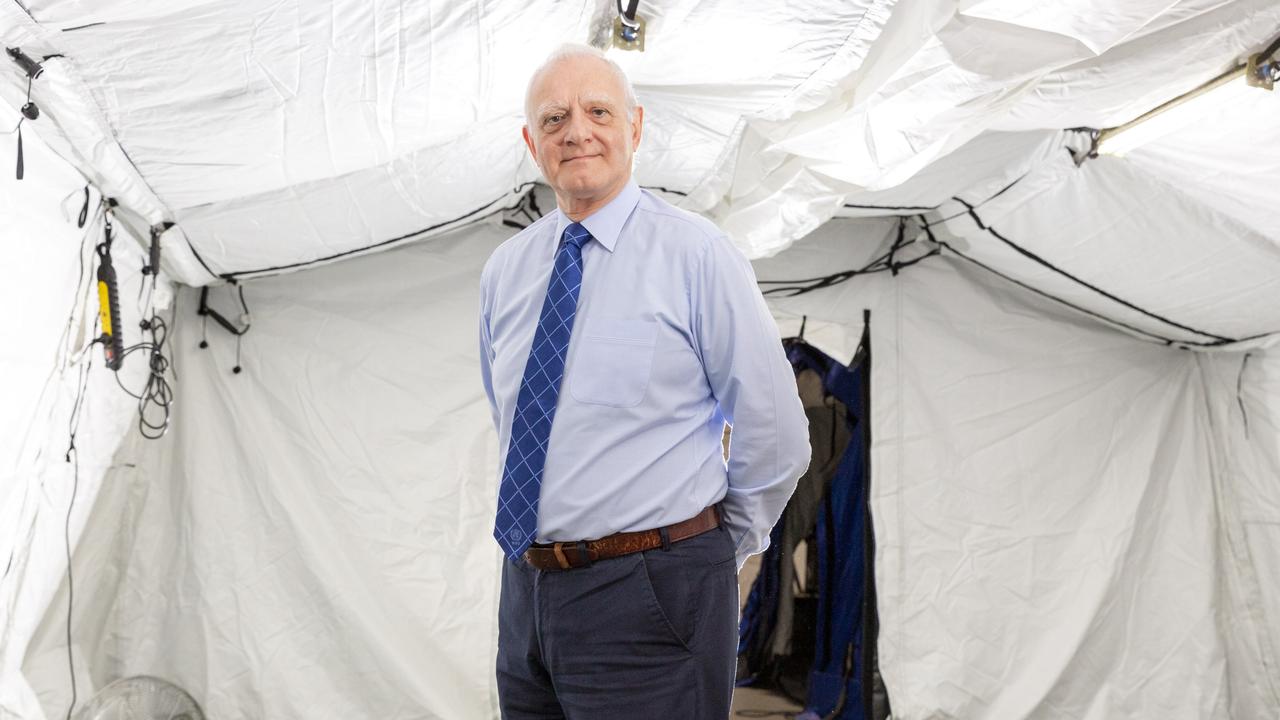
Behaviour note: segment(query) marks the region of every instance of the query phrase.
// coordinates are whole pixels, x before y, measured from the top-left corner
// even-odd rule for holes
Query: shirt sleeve
[[[494,358],[490,325],[490,305],[491,290],[490,270],[488,262],[481,275],[480,285],[479,320],[479,357],[482,382],[488,402],[494,427],[500,432],[500,417],[493,389],[492,370],[492,364]]]
[[[737,546],[737,563],[740,570],[747,557],[768,547],[769,534],[810,461],[808,425],[791,367],[782,348],[780,334],[760,292],[750,263],[724,236],[711,238],[704,248],[690,286],[694,338],[710,388],[732,430],[728,457],[728,488],[723,503],[725,521]]]

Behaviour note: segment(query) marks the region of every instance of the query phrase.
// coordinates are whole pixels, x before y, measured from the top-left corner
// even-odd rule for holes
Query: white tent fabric
[[[1274,661],[1280,614],[1272,599],[1280,583],[1273,560],[1254,559],[1276,523],[1280,489],[1276,484],[1276,353],[1237,354],[1205,355],[1129,338],[959,259],[943,256],[914,266],[895,277],[876,276],[819,300],[815,294],[773,302],[780,317],[807,315],[813,343],[851,354],[864,307],[872,311],[873,511],[876,527],[881,666],[897,718],[1249,718],[1275,715],[1278,682]],[[791,252],[756,265],[762,277],[858,265],[868,255],[849,242],[860,230],[834,221]]]
[[[0,9],[0,40],[41,55],[58,53],[32,92],[55,121],[41,127],[52,143],[110,196],[117,196],[148,224],[177,221],[165,240],[175,278],[202,285],[223,275],[286,268],[415,237],[502,203],[537,176],[518,140],[524,73],[556,43],[589,38],[613,11],[611,1],[587,9],[546,1],[472,11],[447,2],[385,7],[347,0],[316,7],[290,2],[261,5],[112,1],[89,8],[68,0],[48,0]],[[650,52],[620,56],[649,112],[648,137],[637,158],[640,183],[687,193],[686,207],[711,213],[752,256],[774,253],[821,224],[851,191],[895,186],[987,129],[1010,130],[1115,125],[1217,73],[1280,28],[1280,9],[1270,0],[1143,2],[1120,12],[1083,0],[1029,13],[1019,3],[862,0],[853,3],[761,4],[752,8],[729,2],[672,3],[650,9]],[[25,79],[12,75],[0,79],[0,95],[15,108],[22,103]]]
[[[493,682],[499,552],[491,536],[497,444],[478,375],[474,320],[480,267],[510,229],[487,222],[418,246],[250,284],[245,293],[254,323],[242,346],[244,373],[234,374],[236,342],[209,323],[209,349],[200,349],[201,323],[180,323],[174,338],[178,403],[172,431],[161,446],[137,438],[122,446],[76,557],[76,596],[103,598],[79,607],[72,626],[85,629],[82,647],[96,687],[115,677],[163,673],[194,695],[209,717],[480,718],[497,716]],[[65,656],[65,597],[56,599],[34,646]],[[68,703],[64,658],[43,689],[55,709]],[[239,306],[226,290],[211,293],[210,305],[223,311]],[[177,305],[194,308],[199,292],[187,290]]]
[[[10,340],[0,352],[0,392],[5,408],[0,421],[0,607],[0,714],[23,718],[43,718],[41,707],[21,671],[30,640],[40,622],[51,612],[60,583],[65,588],[67,543],[74,547],[122,438],[137,431],[137,402],[122,391],[113,376],[102,371],[101,349],[90,344],[96,334],[97,294],[93,285],[94,245],[102,240],[100,223],[79,230],[75,220],[83,202],[84,179],[39,142],[27,139],[24,153],[34,172],[20,184],[7,183],[0,195],[0,264],[8,276],[0,286],[0,306],[8,309]],[[122,323],[134,329],[141,317],[142,258],[134,238],[119,237],[113,257],[122,292]],[[135,362],[123,367],[119,380],[136,391],[143,384],[146,367]],[[164,308],[169,295],[169,283],[163,280],[149,296],[154,306]],[[0,164],[13,168],[14,146],[0,144]],[[12,127],[17,114],[0,107],[0,123]],[[71,428],[78,428],[71,452]],[[66,670],[65,653],[59,667]]]
[[[492,670],[498,553],[490,538],[497,452],[476,375],[474,325],[478,268],[510,230],[500,220],[538,178],[518,139],[527,70],[559,42],[600,37],[615,12],[611,0],[574,7],[542,0],[480,9],[442,2],[390,6],[341,0],[325,4],[27,0],[0,5],[0,41],[44,61],[31,92],[43,115],[24,124],[27,179],[13,182],[14,134],[0,134],[0,266],[8,271],[3,308],[23,308],[4,358],[0,494],[0,715],[32,720],[64,716],[68,704],[66,543],[75,548],[71,649],[79,699],[123,675],[159,674],[190,690],[212,717],[495,717]],[[1227,69],[1280,32],[1280,6],[1271,0],[1020,3],[1002,1],[862,0],[850,3],[640,3],[650,29],[644,54],[613,53],[634,79],[647,116],[637,180],[722,224],[766,279],[808,278],[863,265],[902,238],[894,259],[921,262],[793,298],[769,297],[784,335],[806,322],[809,340],[840,357],[854,351],[865,307],[873,311],[873,484],[883,672],[897,718],[1263,718],[1280,713],[1280,224],[1273,209],[1280,145],[1260,140],[1280,116],[1280,96],[1245,87],[1221,94],[1125,157],[1084,158],[1089,128],[1119,124]],[[137,405],[101,367],[89,274],[102,220],[75,227],[85,189],[118,200],[116,257],[129,333],[147,306],[137,240],[163,221],[164,277],[150,301],[174,325],[169,351],[176,369],[173,428],[161,442],[137,437]],[[194,315],[198,288],[242,277],[253,320],[237,375],[235,339]],[[28,82],[7,59],[0,69],[0,131],[15,126]],[[232,289],[210,287],[213,306],[237,316]],[[79,467],[63,459],[76,412]],[[133,362],[119,379],[136,390],[146,368]]]

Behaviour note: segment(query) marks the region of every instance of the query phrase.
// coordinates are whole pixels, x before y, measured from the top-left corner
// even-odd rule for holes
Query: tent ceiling
[[[428,235],[513,201],[538,176],[519,140],[523,88],[530,67],[560,42],[588,40],[614,12],[612,0],[580,5],[534,1],[484,9],[443,1],[386,5],[343,0],[317,5],[288,0],[263,5],[203,2],[36,0],[0,11],[0,40],[41,54],[61,53],[33,88],[49,118],[30,125],[88,177],[147,223],[177,221],[165,240],[177,279],[201,285],[223,274],[284,270]],[[1280,6],[1272,0],[1147,0],[1123,5],[1084,0],[1031,6],[1009,0],[952,3],[939,0],[859,0],[847,3],[641,2],[650,27],[645,54],[612,52],[633,78],[647,113],[636,173],[641,184],[678,191],[683,205],[713,215],[752,257],[773,254],[822,223],[846,202],[934,204],[970,186],[999,180],[981,169],[1028,166],[1044,131],[1119,123],[1221,71],[1280,32]],[[1240,173],[1225,165],[1213,179],[1186,170],[1195,145],[1163,145],[1133,158],[1153,174],[1196,178],[1213,213],[1222,208],[1267,238],[1278,235],[1231,198],[1255,157],[1245,152]],[[20,105],[26,84],[12,66],[0,73],[0,97]],[[978,137],[966,163],[929,167]],[[995,147],[988,130],[1025,132],[1013,147]]]

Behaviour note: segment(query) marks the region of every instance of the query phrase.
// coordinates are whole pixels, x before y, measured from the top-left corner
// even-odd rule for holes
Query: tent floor
[[[804,709],[799,705],[794,703],[789,699],[770,690],[748,687],[735,688],[730,715],[737,720],[739,711],[750,711],[748,717],[766,717],[761,713],[770,713],[769,717],[788,718]]]
[[[739,711],[751,711],[750,716],[760,717],[763,712],[777,713],[777,717],[787,717],[804,709],[782,695],[766,689],[747,687],[739,687],[734,690],[731,716],[737,719]],[[745,604],[747,595],[759,571],[760,555],[752,555],[747,561],[738,576],[740,604]]]

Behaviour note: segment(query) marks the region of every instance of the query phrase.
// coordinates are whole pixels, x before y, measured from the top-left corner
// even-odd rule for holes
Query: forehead
[[[621,82],[614,71],[601,59],[588,56],[562,58],[546,67],[536,79],[530,93],[530,103],[534,108],[548,103],[567,104],[584,99],[620,101],[624,93]]]

